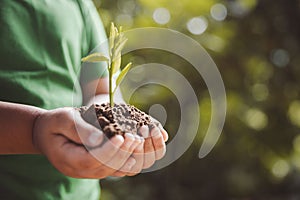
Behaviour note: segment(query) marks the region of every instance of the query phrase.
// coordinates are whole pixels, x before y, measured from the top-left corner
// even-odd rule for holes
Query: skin
[[[99,130],[82,119],[79,112],[73,108],[68,107],[51,110],[46,110],[31,106],[4,102],[0,102],[0,138],[0,154],[44,154],[48,159],[59,171],[68,176],[78,178],[93,178],[100,179],[109,176],[131,176],[137,174],[143,169],[147,168],[153,165],[155,161],[160,159],[164,156],[166,148],[165,142],[168,138],[167,132],[161,127],[157,127],[150,132],[147,127],[143,127],[139,130],[145,138],[126,133],[124,138],[121,136],[115,136],[103,144],[105,135]],[[84,103],[87,105],[94,102],[100,103],[108,101],[108,81],[106,77],[102,79],[96,80],[82,86]],[[119,94],[117,102],[122,100]]]

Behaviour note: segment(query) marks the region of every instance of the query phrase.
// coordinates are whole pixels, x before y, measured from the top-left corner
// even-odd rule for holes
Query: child
[[[124,137],[116,136],[100,147],[104,137],[102,132],[81,119],[80,113],[69,106],[80,106],[90,101],[94,95],[92,91],[96,88],[96,97],[93,101],[107,101],[108,84],[104,64],[88,70],[89,74],[82,73],[80,60],[98,45],[106,39],[105,31],[91,0],[2,0],[0,4],[0,57],[0,139],[0,199],[34,199],[93,200],[99,199],[100,191],[98,180],[109,176],[131,176],[150,166],[164,155],[166,146],[167,134],[164,130],[156,128],[150,132],[145,128],[141,131],[153,137],[142,139],[129,133]],[[93,157],[86,149],[84,145],[94,146],[93,153],[100,157],[101,162]],[[79,79],[85,80],[80,83]]]

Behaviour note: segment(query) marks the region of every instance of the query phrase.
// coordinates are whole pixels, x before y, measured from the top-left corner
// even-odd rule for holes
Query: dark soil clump
[[[158,126],[158,122],[154,121],[152,117],[144,112],[131,105],[127,104],[114,104],[114,107],[111,107],[109,103],[104,103],[100,105],[94,104],[89,107],[83,107],[79,108],[83,119],[103,131],[108,138],[110,138],[117,134],[120,135],[124,135],[125,133],[140,134],[138,131],[140,127],[144,125],[148,126],[150,130],[156,126]]]

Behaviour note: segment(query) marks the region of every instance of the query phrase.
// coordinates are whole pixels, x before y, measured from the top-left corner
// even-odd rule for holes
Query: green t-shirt
[[[81,58],[86,55],[98,45],[106,39],[105,32],[96,10],[91,0],[0,0],[0,101],[14,102],[31,105],[47,109],[52,109],[65,106],[80,106],[82,102],[82,94],[79,80],[84,79],[84,81],[92,80],[106,73],[105,66],[99,65],[88,66],[88,69],[81,68]],[[36,155],[5,155],[0,157],[0,199],[11,200],[9,199],[52,200],[94,200],[99,199],[100,191],[98,180],[76,179],[64,176],[53,167],[44,156]]]

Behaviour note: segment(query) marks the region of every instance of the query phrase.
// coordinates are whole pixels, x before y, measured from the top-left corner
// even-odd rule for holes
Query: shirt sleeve
[[[85,26],[84,25],[85,38],[86,42],[83,49],[82,53],[82,57],[86,56],[91,53],[100,52],[108,56],[109,55],[108,50],[108,42],[104,27],[96,8],[91,0],[81,0],[80,4],[84,22]],[[92,80],[98,79],[100,77],[106,77],[108,74],[107,66],[105,62],[91,63],[85,62],[87,63],[82,63],[80,78],[80,82],[83,84],[88,82]]]

